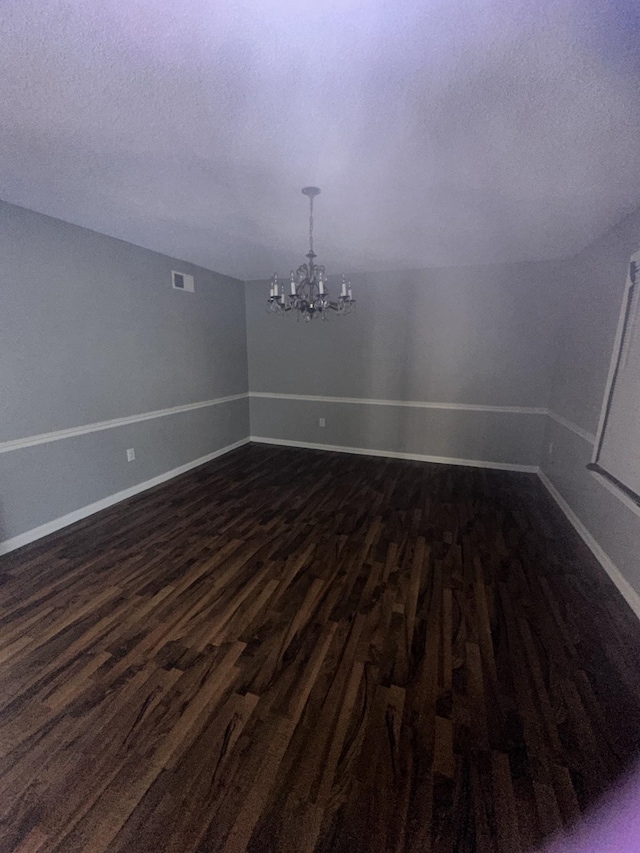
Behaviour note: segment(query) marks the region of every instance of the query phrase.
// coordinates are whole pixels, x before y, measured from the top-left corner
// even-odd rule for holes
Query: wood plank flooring
[[[250,445],[0,560],[0,850],[6,853],[273,851],[331,851],[383,853],[390,851],[529,851],[570,826],[636,763],[640,748],[640,632],[638,623],[593,558],[532,475]]]

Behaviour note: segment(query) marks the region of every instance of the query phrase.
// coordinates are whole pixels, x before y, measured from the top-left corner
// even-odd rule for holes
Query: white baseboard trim
[[[624,577],[620,571],[575,513],[545,473],[540,470],[538,476],[552,497],[558,505],[574,528],[602,566],[636,616],[640,619],[640,596]]]
[[[338,446],[326,444],[303,442],[291,440],[276,439],[262,436],[251,436],[250,442],[274,445],[361,455],[418,461],[491,469],[529,473],[538,473],[538,466],[532,465],[516,465],[516,464],[454,458],[412,453],[388,451],[375,449]]]
[[[584,525],[544,472],[536,466],[463,459],[428,455],[311,443],[257,436],[250,436],[233,443],[141,483],[115,493],[0,543],[0,555],[8,553],[57,531],[100,511],[209,462],[250,442],[361,455],[429,462],[537,474],[549,493],[607,573],[635,614],[640,620],[640,596],[624,577],[617,567]]]
[[[140,493],[202,465],[247,443],[251,440],[247,437],[199,458],[138,484],[108,496],[14,537],[0,542],[0,555],[10,552],[59,530],[128,498]]]

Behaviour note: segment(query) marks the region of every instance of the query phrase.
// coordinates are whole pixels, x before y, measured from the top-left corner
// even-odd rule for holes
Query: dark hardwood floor
[[[527,851],[576,822],[637,761],[640,745],[640,627],[618,593],[533,475],[434,465],[251,445],[0,560],[0,850],[15,853],[190,851],[385,851]]]

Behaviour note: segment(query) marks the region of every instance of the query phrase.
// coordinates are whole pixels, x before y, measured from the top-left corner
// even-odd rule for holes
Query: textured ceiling
[[[633,0],[317,0],[5,0],[0,5],[0,198],[242,278],[262,278],[299,264],[306,249],[306,201],[299,188],[316,183],[324,190],[316,203],[316,252],[332,272],[550,258],[573,254],[640,203],[640,17]]]

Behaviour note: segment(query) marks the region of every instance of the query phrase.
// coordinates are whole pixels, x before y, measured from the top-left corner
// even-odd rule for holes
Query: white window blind
[[[631,258],[601,417],[592,468],[609,478],[627,494],[640,503],[640,251]]]

